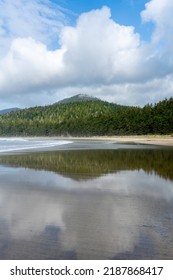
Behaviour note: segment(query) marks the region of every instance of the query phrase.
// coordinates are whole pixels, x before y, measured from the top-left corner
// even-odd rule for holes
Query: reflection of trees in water
[[[141,169],[148,173],[154,172],[158,175],[167,179],[173,179],[173,150],[171,149],[150,150],[144,149],[132,150],[92,150],[62,151],[57,151],[26,154],[2,156],[0,158],[0,163],[16,167],[35,168],[33,169],[51,171],[63,174],[69,177],[72,177],[80,179],[80,177],[87,176],[98,176],[104,174],[111,173],[123,170],[139,170]]]

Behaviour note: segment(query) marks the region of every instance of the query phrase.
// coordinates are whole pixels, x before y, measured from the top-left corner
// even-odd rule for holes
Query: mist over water
[[[173,259],[173,173],[173,149],[145,146],[124,148],[106,149],[103,143],[99,143],[105,149],[87,149],[87,143],[82,143],[83,150],[78,142],[69,144],[71,149],[23,154],[7,155],[0,155],[0,259],[7,259]],[[89,143],[93,148],[95,143]],[[80,150],[75,149],[78,145]]]

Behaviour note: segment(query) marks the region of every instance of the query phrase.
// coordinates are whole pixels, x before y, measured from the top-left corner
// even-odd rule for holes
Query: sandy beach
[[[103,140],[114,141],[118,143],[126,143],[145,144],[156,145],[169,146],[173,146],[173,136],[171,135],[149,135],[138,135],[134,136],[102,136],[84,137],[70,137],[72,136],[66,137],[51,137],[55,139],[59,139],[70,140],[68,139],[77,140]]]
[[[22,137],[24,136],[19,137],[15,137],[15,139],[23,138],[26,139],[40,139],[59,140],[68,140],[66,141],[72,140],[76,140],[78,141],[83,140],[88,141],[92,140],[109,141],[115,141],[115,143],[124,144],[129,144],[133,143],[138,144],[146,144],[153,145],[166,146],[173,147],[173,135],[138,135],[118,136],[77,136],[75,137],[70,135],[68,136],[38,136]],[[8,137],[8,139],[12,138],[14,137]],[[1,137],[2,140],[5,137]]]

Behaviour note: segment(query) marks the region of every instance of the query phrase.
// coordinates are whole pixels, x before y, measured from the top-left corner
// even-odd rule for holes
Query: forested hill
[[[150,134],[169,134],[173,133],[173,98],[166,99],[154,105],[147,105],[142,108],[129,106],[123,106],[102,101],[98,99],[90,100],[84,100],[82,103],[77,101],[73,102],[58,103],[48,106],[42,106],[25,109],[16,112],[12,112],[5,115],[0,116],[0,136],[56,136],[81,136],[104,135],[117,135]]]
[[[15,108],[11,108],[0,110],[0,115],[3,115],[11,112],[15,112],[20,110],[20,108],[19,108],[13,107]]]
[[[85,94],[79,94],[74,96],[73,96],[69,98],[65,98],[65,99],[58,101],[60,102],[55,103],[55,105],[58,104],[63,104],[74,103],[78,102],[91,101],[97,101],[101,100],[95,97],[89,96]]]

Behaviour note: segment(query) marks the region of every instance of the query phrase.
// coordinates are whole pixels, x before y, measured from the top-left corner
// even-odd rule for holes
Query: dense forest
[[[143,107],[123,106],[99,100],[100,99],[86,100],[81,102],[58,103],[47,106],[39,106],[5,114],[0,116],[0,135],[3,136],[77,136],[112,135],[131,135],[135,134],[139,135],[146,134],[173,134],[173,98],[166,99],[155,104],[149,104]]]

